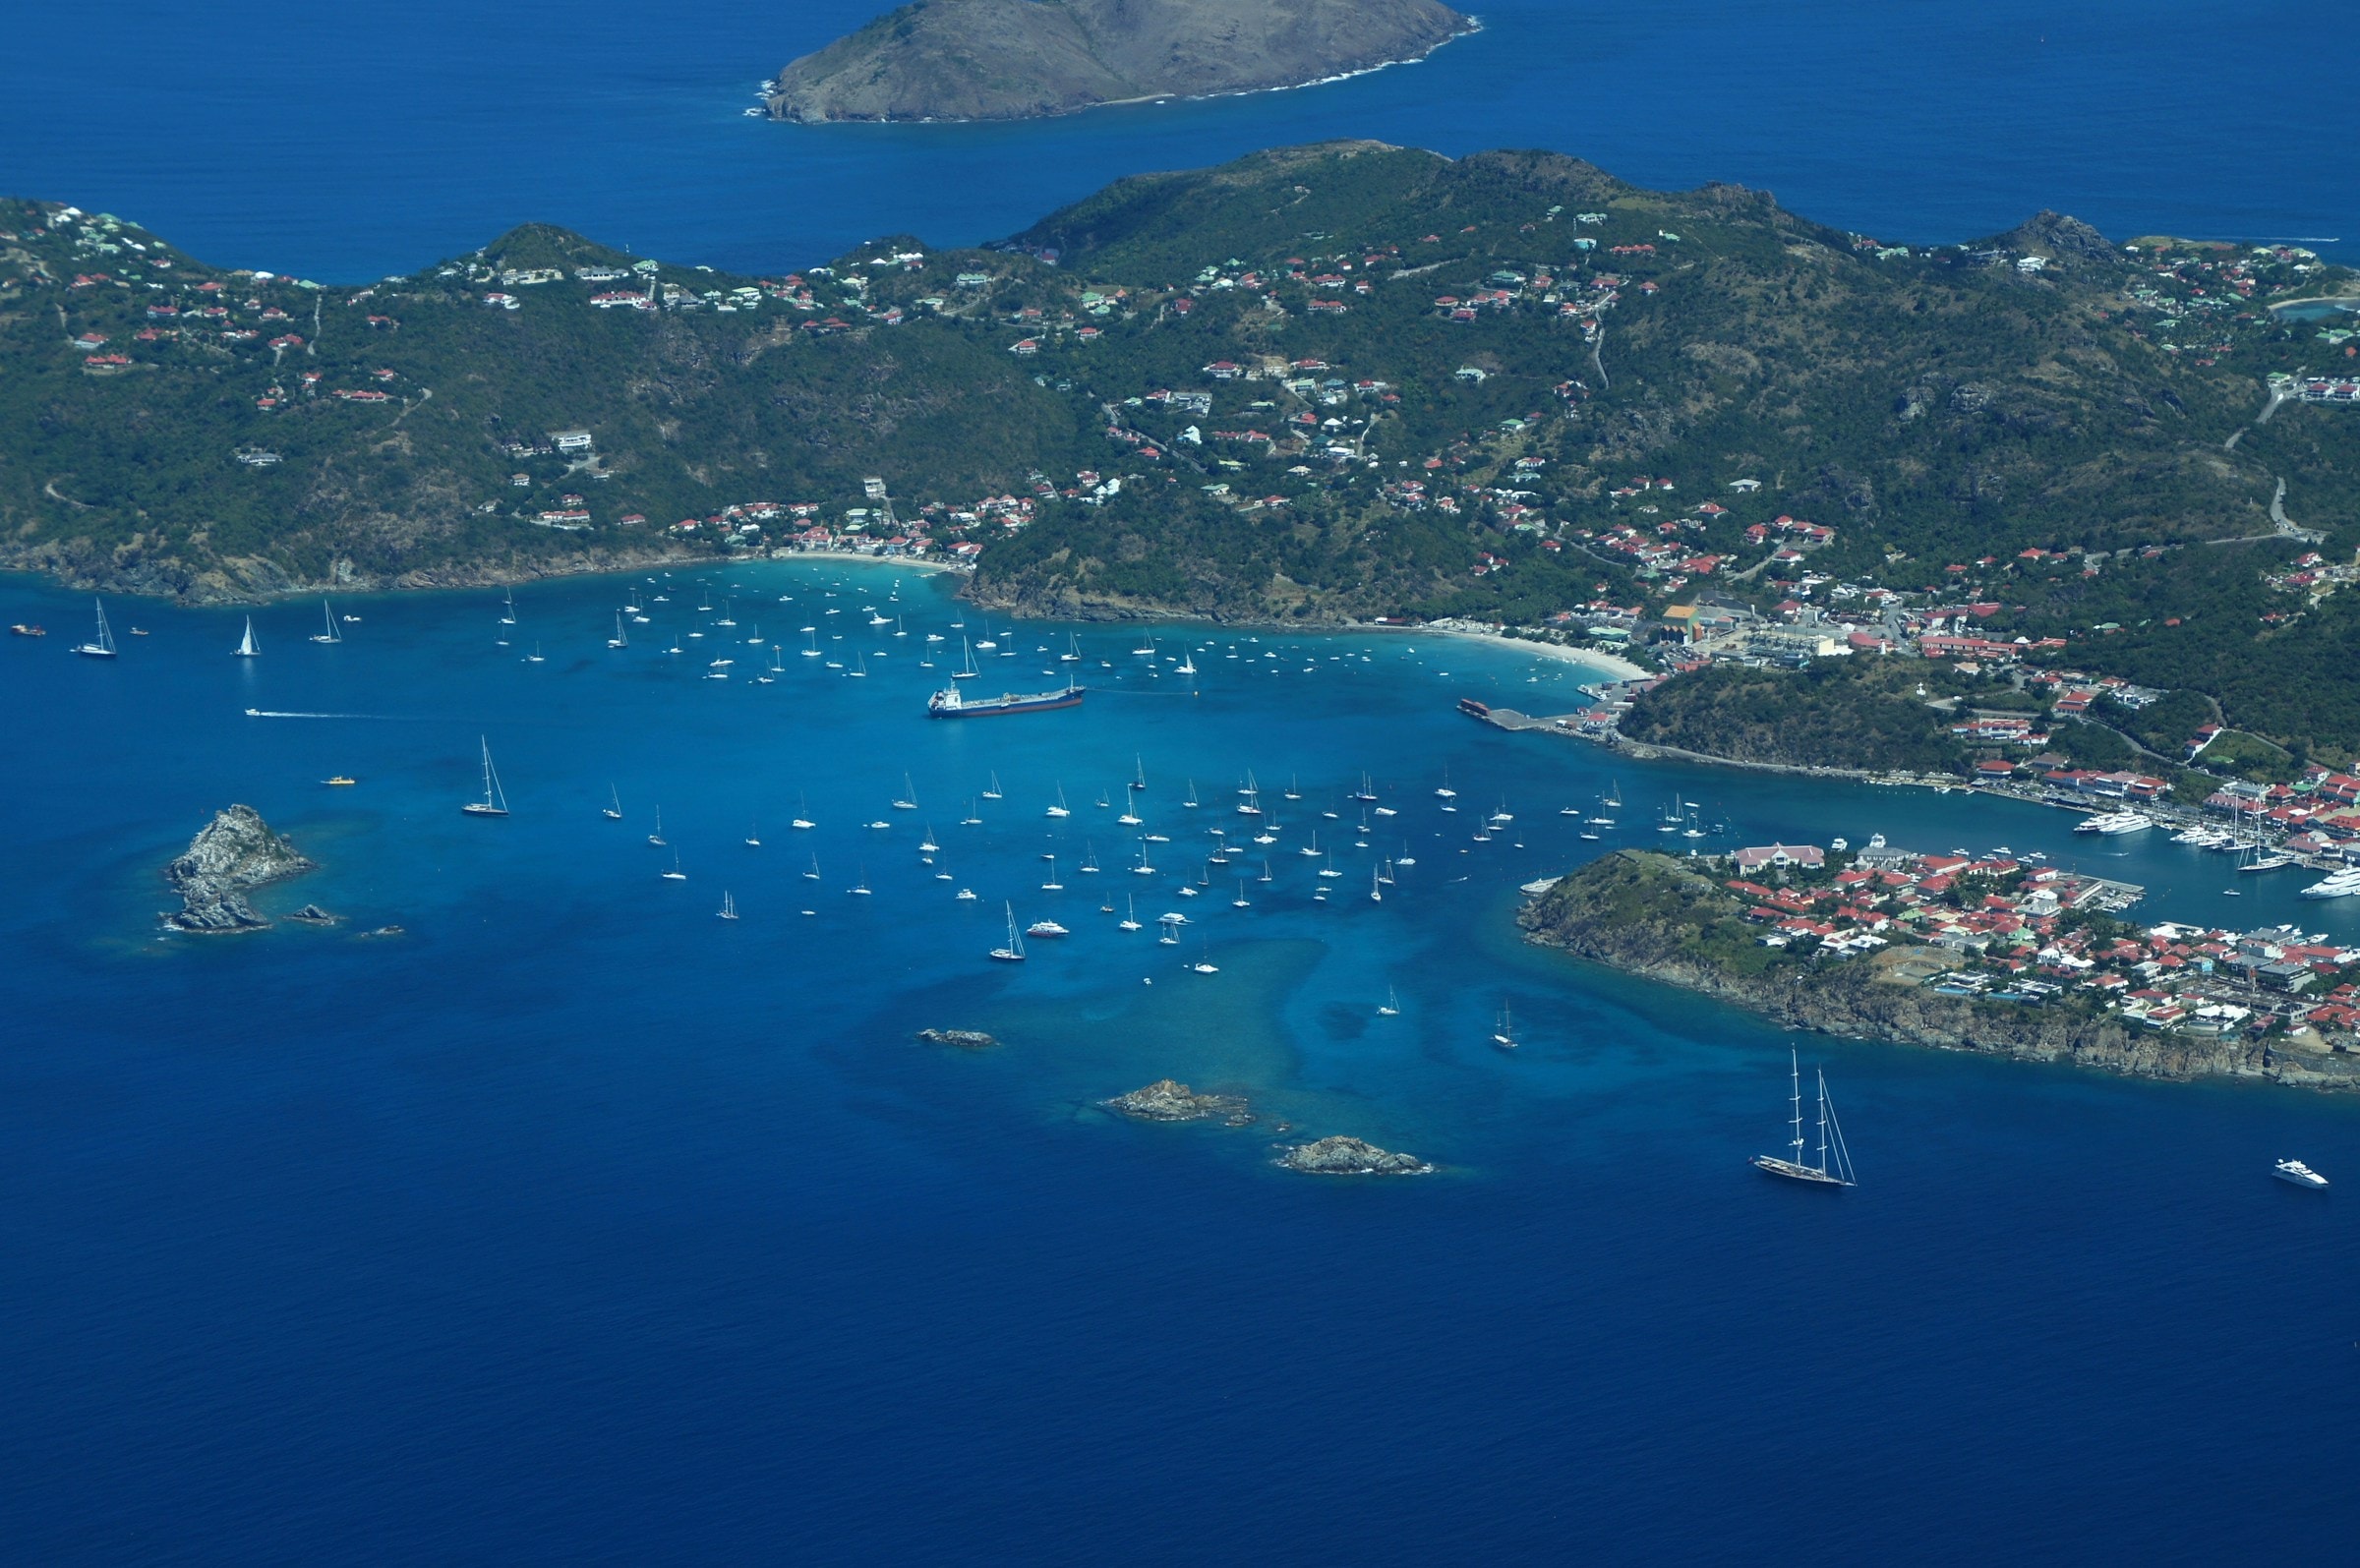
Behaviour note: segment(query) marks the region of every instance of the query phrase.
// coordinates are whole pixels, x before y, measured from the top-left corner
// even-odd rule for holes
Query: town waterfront
[[[2360,1173],[2360,1103],[2261,1085],[2160,1084],[1805,1036],[1525,947],[1512,926],[1518,885],[1598,850],[1559,809],[1620,786],[1625,842],[1677,792],[1730,829],[1704,847],[1882,833],[1899,845],[2036,850],[2153,890],[2140,913],[2353,932],[2360,908],[2297,903],[2291,878],[2225,900],[2218,859],[2156,842],[2092,845],[2068,814],[1976,797],[1628,763],[1558,736],[1502,734],[1457,716],[1455,697],[1558,712],[1590,671],[1505,647],[1407,634],[1152,629],[1008,624],[956,604],[952,577],[804,560],[671,580],[585,579],[499,592],[353,599],[342,645],[313,646],[317,604],[258,611],[261,659],[232,660],[244,614],[117,602],[120,661],[75,660],[61,644],[88,600],[10,578],[0,615],[53,629],[3,649],[26,748],[6,786],[22,890],[0,921],[17,1042],[0,1073],[0,1208],[13,1244],[10,1533],[37,1560],[440,1560],[500,1555],[943,1560],[987,1538],[1011,1560],[1094,1560],[1108,1539],[1184,1540],[1230,1560],[1275,1560],[1307,1533],[1358,1553],[1726,1560],[1814,1527],[1856,1557],[2190,1560],[2326,1545],[2343,1519],[2328,1490],[2249,1506],[2292,1445],[2335,1468],[2353,1456],[2346,1172]],[[159,865],[229,800],[251,802],[323,867],[262,896],[266,913],[315,900],[347,923],[208,940],[158,935]],[[1835,1085],[1863,1185],[1827,1200],[1745,1170],[1784,1138],[1789,1043]],[[1056,684],[1072,630],[1092,691],[1083,708],[1025,719],[930,725],[921,708],[965,637],[991,641],[989,690]],[[1436,1176],[1362,1185],[1275,1170],[1271,1144],[1334,1132],[1437,1161]],[[1093,1102],[1164,1075],[1252,1099],[1253,1128],[1129,1125]],[[1190,898],[1181,897],[1250,769],[1280,841]],[[1021,966],[990,963],[1006,905],[1070,927]],[[487,735],[514,816],[471,820]],[[923,1026],[985,1028],[1005,1043],[975,1055],[912,1042]],[[1799,1467],[1758,1434],[1792,1429],[1846,1460]],[[1135,896],[1141,920],[1186,912],[1180,945],[1114,926]],[[2340,1182],[2322,1195],[2268,1179],[2288,1154]],[[1138,760],[1146,847],[1114,824]],[[1488,1041],[1504,1001],[1524,1043],[1511,1057]],[[650,617],[606,647],[626,597]]]

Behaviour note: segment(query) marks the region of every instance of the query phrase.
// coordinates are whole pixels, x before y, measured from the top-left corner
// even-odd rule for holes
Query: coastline
[[[2039,1007],[1944,996],[1885,977],[1891,966],[1940,950],[1892,947],[1883,960],[1850,959],[1795,972],[1742,975],[1683,948],[1686,930],[1660,920],[1623,918],[1617,912],[1612,865],[1644,852],[1621,851],[1545,887],[1515,916],[1526,941],[1633,976],[1733,1006],[1786,1028],[1911,1047],[1970,1052],[2172,1081],[2224,1076],[2319,1090],[2360,1089],[2360,1067],[2351,1056],[2235,1037],[2203,1038],[2130,1025],[2111,1012],[2081,1016],[2056,1005]],[[1708,879],[1675,863],[1669,870],[1686,921],[1736,915],[1741,906]]]
[[[453,591],[525,585],[532,582],[634,573],[654,568],[675,569],[683,564],[728,569],[747,564],[809,557],[886,565],[914,572],[972,575],[972,568],[958,563],[906,556],[885,556],[855,551],[791,549],[725,557],[686,550],[649,549],[597,557],[577,555],[555,560],[441,566],[404,572],[387,579],[354,574],[319,580],[295,580],[273,569],[274,583],[232,582],[225,573],[211,569],[177,587],[159,577],[108,576],[82,570],[54,558],[0,558],[0,572],[22,574],[62,590],[166,602],[189,608],[260,606],[324,594],[360,595]]]
[[[1641,680],[1653,678],[1657,673],[1619,656],[1538,639],[1516,637],[1479,623],[1447,620],[1397,629],[1460,638],[1523,652],[1562,663],[1580,665],[1600,670],[1619,680]]]

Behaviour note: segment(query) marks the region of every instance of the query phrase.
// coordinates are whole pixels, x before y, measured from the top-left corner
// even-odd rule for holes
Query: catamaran
[[[245,620],[244,632],[239,645],[233,652],[234,657],[251,659],[259,657],[260,650],[250,615]]]
[[[1816,1165],[1803,1163],[1805,1145],[1800,1096],[1799,1056],[1791,1051],[1793,1158],[1763,1155],[1751,1156],[1748,1162],[1766,1174],[1817,1186],[1850,1187],[1857,1183],[1825,1084],[1823,1071],[1817,1074],[1819,1116],[1819,1147]]]
[[[342,641],[340,629],[329,607],[328,601],[324,598],[323,604],[324,630],[321,633],[313,634],[310,640],[318,644],[334,644]]]
[[[483,800],[465,803],[461,808],[464,814],[489,817],[506,817],[509,813],[488,747],[488,739],[479,738],[482,748],[482,763],[484,785]]]
[[[1060,819],[1070,817],[1071,813],[1059,784],[1056,792],[1057,796],[1055,804],[1047,808],[1046,813],[1047,817]]]
[[[113,659],[118,657],[118,651],[104,614],[102,603],[94,599],[95,618],[95,633],[92,640],[77,647],[74,652],[87,657]]]

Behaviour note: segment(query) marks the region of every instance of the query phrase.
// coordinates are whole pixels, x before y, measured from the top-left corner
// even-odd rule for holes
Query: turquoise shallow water
[[[1386,1561],[1487,1554],[1716,1562],[1807,1533],[1862,1559],[2200,1559],[2325,1546],[2342,1528],[2331,1490],[2279,1486],[2290,1448],[2334,1469],[2352,1456],[2350,1227],[2341,1200],[2270,1183],[2272,1157],[2360,1172],[2360,1123],[2345,1102],[2231,1085],[2159,1086],[1818,1038],[1864,1182],[1831,1202],[1765,1184],[1741,1164],[1780,1136],[1788,1038],[1741,1016],[1523,947],[1511,924],[1517,883],[1595,850],[1557,810],[1619,784],[1632,836],[1678,790],[1742,841],[1852,836],[2096,855],[2062,815],[1988,801],[1620,765],[1572,743],[1480,729],[1450,711],[1461,693],[1540,710],[1574,704],[1580,671],[1501,648],[1416,636],[1159,629],[1152,676],[1134,630],[1077,627],[1093,690],[1082,709],[1019,720],[930,725],[918,653],[962,613],[938,579],[809,561],[714,576],[711,602],[792,645],[805,623],[861,680],[787,652],[777,684],[696,679],[695,582],[679,578],[625,651],[605,648],[623,578],[529,587],[502,649],[496,593],[356,599],[342,646],[311,646],[316,604],[259,612],[260,661],[231,660],[240,614],[116,603],[118,665],[66,653],[88,602],[15,578],[0,585],[0,618],[44,620],[53,636],[3,648],[18,755],[0,790],[22,834],[0,943],[12,1045],[0,1058],[0,1232],[10,1239],[5,1516],[34,1561],[765,1557],[922,1561],[1299,1556],[1306,1539]],[[155,936],[156,866],[227,800],[252,802],[324,864],[264,902],[323,902],[353,923],[207,942]],[[2142,842],[2103,868],[2155,886],[2151,912],[2345,921],[2281,885],[2223,900],[2218,859]],[[1413,1150],[1445,1168],[1412,1184],[1320,1183],[1268,1164],[1277,1120]],[[1283,823],[1269,884],[1176,891],[1249,768]],[[1138,1127],[1093,1102],[1164,1074],[1254,1097],[1256,1129]],[[1074,928],[1020,968],[990,963],[1003,902]],[[1177,949],[1115,930],[1094,885],[1196,923]],[[1024,625],[985,664],[1034,685],[1069,627]],[[1136,876],[1114,814],[1137,756],[1158,877]],[[515,815],[465,819],[487,734]],[[986,1027],[1008,1043],[974,1056],[914,1045],[913,1029]],[[1343,872],[1325,905],[1301,843],[1316,827]],[[1354,849],[1361,772],[1395,815]],[[1415,861],[1374,904],[1369,866],[1405,842]],[[1504,1000],[1527,1044],[1510,1058],[1486,1039]],[[687,881],[645,840],[657,805]],[[1474,843],[1478,814],[1505,801],[1510,831]],[[930,823],[947,885],[914,847]]]

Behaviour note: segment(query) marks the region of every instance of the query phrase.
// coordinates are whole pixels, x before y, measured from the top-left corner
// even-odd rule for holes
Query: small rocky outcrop
[[[1167,1077],[1103,1102],[1104,1106],[1123,1115],[1146,1121],[1178,1122],[1218,1119],[1231,1126],[1243,1126],[1252,1120],[1248,1103],[1243,1097],[1197,1093],[1188,1085]]]
[[[973,1050],[997,1047],[1000,1042],[989,1033],[974,1030],[925,1028],[917,1031],[914,1038],[920,1042]]]
[[[285,918],[293,922],[324,927],[340,923],[343,917],[324,909],[316,903],[307,903],[302,907],[287,914]]]
[[[165,867],[165,880],[183,899],[182,910],[164,915],[165,923],[174,930],[197,934],[238,933],[268,928],[270,922],[255,910],[244,895],[250,890],[315,868],[315,864],[266,825],[253,807],[235,803],[221,811],[195,837],[188,850]]]
[[[1312,1174],[1358,1175],[1430,1175],[1436,1167],[1409,1154],[1385,1150],[1356,1137],[1334,1134],[1284,1150],[1276,1163],[1287,1169]]]

